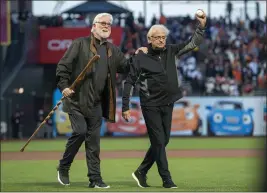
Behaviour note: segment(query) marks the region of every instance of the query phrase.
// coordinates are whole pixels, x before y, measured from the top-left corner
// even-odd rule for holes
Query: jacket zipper
[[[134,81],[134,86],[136,86],[136,84],[140,78],[142,71],[141,67],[140,69],[140,64],[138,67],[140,71],[140,72],[135,82]]]
[[[162,57],[162,53],[160,53],[159,57],[159,61],[164,73],[166,74],[166,71],[161,61]]]
[[[112,97],[114,96],[114,92],[113,94],[114,90],[112,88],[112,83],[113,83],[111,75],[111,68],[108,64],[109,73],[108,71],[108,78],[110,78],[111,85],[111,89],[110,93],[111,91],[113,96]],[[116,106],[115,105],[117,104],[113,103],[113,108],[116,109]],[[115,112],[114,112],[115,114],[117,113]],[[109,111],[108,114],[110,113]],[[115,101],[116,103],[116,100]],[[109,115],[108,116],[109,118]]]
[[[135,86],[137,82],[140,78],[142,71],[139,73],[139,75],[137,79],[134,84]]]

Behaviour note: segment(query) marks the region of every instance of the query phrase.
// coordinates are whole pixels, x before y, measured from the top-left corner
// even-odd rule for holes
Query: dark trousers
[[[90,181],[95,180],[101,179],[100,164],[100,160],[99,156],[100,152],[100,131],[102,120],[102,109],[100,103],[92,109],[92,114],[90,118],[85,118],[81,113],[77,112],[69,115],[70,120],[73,132],[70,138],[68,139],[63,157],[60,161],[60,168],[64,168],[69,169],[73,161],[75,156],[79,150],[83,142],[85,142],[86,158],[87,165],[88,169],[88,176]]]
[[[163,181],[168,179],[172,179],[168,168],[168,164],[166,152],[165,148],[169,142],[171,127],[173,107],[173,104],[170,105],[154,107],[146,107],[142,106],[142,112],[145,120],[148,133],[151,145],[147,152],[143,161],[138,169],[141,173],[146,174],[150,168],[151,168],[155,161],[157,165],[159,173]]]

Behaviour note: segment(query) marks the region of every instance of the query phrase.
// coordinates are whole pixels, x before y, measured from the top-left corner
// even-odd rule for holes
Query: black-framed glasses
[[[101,24],[103,26],[109,26],[110,28],[111,24],[112,23],[102,22],[95,22]]]
[[[166,40],[166,36],[150,36],[152,37],[156,40],[161,40],[159,39]]]

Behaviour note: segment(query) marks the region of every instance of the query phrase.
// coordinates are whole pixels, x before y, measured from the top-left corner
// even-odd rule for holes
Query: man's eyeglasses
[[[106,26],[110,27],[111,25],[111,23],[101,22],[95,22],[101,24],[102,26]]]
[[[156,40],[161,40],[159,39],[166,40],[166,36],[150,36],[152,37]]]

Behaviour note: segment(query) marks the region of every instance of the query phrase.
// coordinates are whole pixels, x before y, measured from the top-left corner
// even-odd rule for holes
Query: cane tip
[[[24,152],[24,149],[21,149],[20,152]]]

